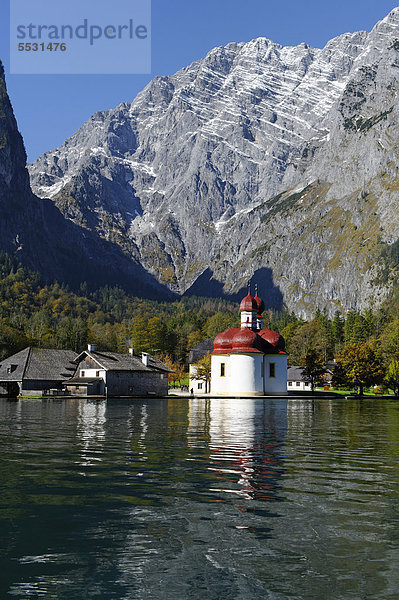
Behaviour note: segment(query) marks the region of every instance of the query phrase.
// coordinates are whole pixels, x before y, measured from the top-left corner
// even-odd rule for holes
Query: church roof
[[[266,328],[259,331],[259,335],[266,341],[270,344],[275,348],[281,351],[285,351],[285,341],[283,337],[278,333]]]
[[[255,323],[250,326],[242,324],[241,328],[231,328],[219,334],[214,341],[214,345],[213,354],[249,353],[278,354],[285,354],[285,340],[280,334],[267,328],[258,330],[258,319]],[[265,311],[265,305],[262,299],[256,295],[254,298],[249,292],[246,297],[241,301],[240,308],[241,312],[246,311],[255,312],[260,315]]]
[[[265,304],[263,300],[259,297],[256,295],[254,298],[254,300],[257,306],[257,312],[260,316],[265,310]]]
[[[254,297],[252,297],[252,295],[248,293],[248,295],[241,301],[239,310],[241,311],[239,312],[246,311],[256,311],[258,310],[258,306],[256,301]]]
[[[251,353],[272,354],[283,353],[285,346],[283,338],[278,334],[269,330],[262,330],[258,333],[247,328],[232,328],[223,332],[217,336],[214,341],[214,347],[213,354],[228,354]]]

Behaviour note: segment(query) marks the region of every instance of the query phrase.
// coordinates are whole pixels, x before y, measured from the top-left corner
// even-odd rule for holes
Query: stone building
[[[213,395],[235,396],[240,395],[248,396],[279,395],[287,394],[287,356],[285,350],[285,342],[282,336],[268,329],[264,329],[262,315],[265,309],[264,303],[257,295],[253,297],[249,293],[240,303],[241,328],[231,328],[216,336],[211,358],[212,362],[211,389]]]
[[[107,397],[140,396],[152,395],[157,396],[166,396],[168,392],[168,373],[172,371],[161,361],[145,353],[137,356],[131,348],[128,353],[100,352],[96,351],[94,346],[89,345],[88,349],[75,358],[75,372],[72,378],[64,382],[67,389],[72,395],[106,395]]]
[[[60,392],[63,387],[63,381],[74,373],[76,366],[74,362],[77,353],[68,350],[46,349],[28,347],[23,350],[2,361],[0,365],[0,386],[5,394],[15,397],[22,395],[43,395]]]

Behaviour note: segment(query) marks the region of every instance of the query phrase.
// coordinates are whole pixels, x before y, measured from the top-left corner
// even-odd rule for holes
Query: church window
[[[276,374],[275,363],[270,363],[269,366],[269,377],[271,378],[275,378],[276,376]]]
[[[220,376],[223,377],[225,376],[225,363],[221,363],[220,368]]]

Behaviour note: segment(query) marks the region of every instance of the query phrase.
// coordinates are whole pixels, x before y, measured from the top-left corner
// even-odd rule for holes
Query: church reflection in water
[[[278,500],[279,480],[283,472],[283,448],[287,430],[287,400],[210,399],[208,400],[193,400],[190,405],[190,414],[189,437],[194,443],[198,443],[199,428],[203,428],[202,434],[208,440],[209,454],[209,470],[216,475],[209,491],[232,495],[246,500],[271,501]]]

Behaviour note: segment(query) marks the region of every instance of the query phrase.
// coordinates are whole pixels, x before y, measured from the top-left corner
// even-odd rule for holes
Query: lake
[[[0,401],[0,598],[62,600],[112,599],[123,600],[324,599],[398,599],[399,593],[399,402],[394,400],[194,399],[84,401],[80,399]]]

